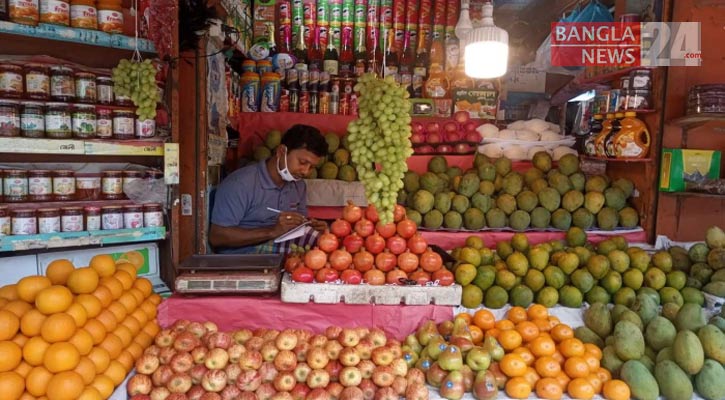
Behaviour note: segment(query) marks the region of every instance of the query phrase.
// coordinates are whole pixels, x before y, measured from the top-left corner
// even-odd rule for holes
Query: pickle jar
[[[105,206],[101,208],[101,228],[104,230],[110,230],[123,229],[124,215],[122,206]]]
[[[85,103],[95,103],[97,99],[97,93],[96,74],[85,72],[77,72],[75,75],[75,97],[78,102]]]
[[[20,209],[12,211],[11,228],[11,235],[33,235],[37,233],[37,218],[35,210],[29,209]]]
[[[135,135],[135,112],[123,109],[117,109],[113,111],[113,138],[122,140],[129,139],[133,139]]]
[[[50,138],[63,139],[68,139],[72,137],[72,114],[70,106],[64,103],[46,103],[45,122],[45,126],[46,136]]]
[[[93,201],[99,199],[101,194],[101,177],[96,175],[76,175],[76,200],[86,201],[87,200]]]
[[[75,96],[75,89],[74,74],[72,69],[64,66],[53,66],[51,68],[50,91],[51,99],[55,101],[66,102],[73,101]]]
[[[16,137],[20,135],[21,131],[21,124],[20,107],[18,101],[6,100],[0,100],[0,137]]]
[[[113,134],[113,113],[111,109],[106,108],[98,107],[96,113],[96,137],[99,138],[108,139],[112,138]]]
[[[48,66],[41,64],[28,64],[25,68],[25,94],[27,98],[38,100],[48,100],[50,97],[50,78]]]
[[[114,93],[113,89],[114,85],[111,77],[105,76],[98,76],[96,79],[97,103],[104,105],[112,105],[114,100]]]
[[[129,192],[131,183],[135,181],[143,179],[144,175],[144,171],[123,171],[123,192],[125,193]]]
[[[37,215],[38,233],[42,234],[47,233],[55,233],[61,231],[61,221],[60,210],[57,208],[45,208],[37,210]]]
[[[11,219],[10,212],[7,206],[0,206],[0,236],[9,235],[11,234]]]
[[[163,216],[163,208],[161,204],[155,203],[150,204],[145,204],[143,208],[144,216],[144,227],[160,227],[164,225]]]
[[[21,119],[21,134],[23,137],[36,138],[41,138],[45,136],[45,119],[44,104],[39,102],[26,102],[22,104]]]
[[[80,207],[66,207],[61,209],[61,228],[62,232],[76,232],[83,231],[84,227],[84,220],[83,209]]]
[[[84,212],[85,228],[88,231],[94,231],[101,230],[101,208],[96,206],[88,206],[84,208]]]
[[[53,197],[55,201],[70,201],[75,199],[76,185],[76,180],[74,171],[66,170],[55,171],[53,178]]]
[[[38,202],[51,201],[53,198],[53,181],[51,171],[45,170],[32,170],[28,172],[28,183],[29,201],[34,202]]]
[[[77,104],[74,108],[72,118],[72,126],[73,134],[74,138],[87,139],[96,137],[97,122],[95,106],[91,105]]]
[[[78,28],[97,30],[97,10],[94,0],[72,0],[70,9],[71,19],[71,27]]]
[[[143,207],[140,205],[128,205],[123,208],[124,224],[124,229],[133,229],[142,228],[144,224],[143,215]]]
[[[43,23],[58,25],[66,27],[70,25],[70,6],[68,0],[40,0],[40,22]]]
[[[129,107],[133,107],[134,105],[133,101],[130,97],[118,95],[119,94],[114,94],[114,100],[116,105],[118,106]]]
[[[11,21],[20,24],[35,26],[38,26],[39,16],[39,0],[9,0],[9,16]]]
[[[3,183],[4,201],[10,203],[24,202],[28,201],[28,175],[26,171],[22,170],[6,170],[4,176]]]
[[[106,200],[119,200],[124,198],[123,185],[123,171],[104,171],[102,175],[101,188],[102,198]]]
[[[19,98],[23,96],[23,71],[22,67],[11,64],[0,64],[0,97],[11,98]]]

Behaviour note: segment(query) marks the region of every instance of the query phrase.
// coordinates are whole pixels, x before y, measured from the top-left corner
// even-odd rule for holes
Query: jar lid
[[[19,170],[15,169],[13,170],[4,170],[4,171],[6,175],[13,174],[25,174],[28,172],[25,170]]]
[[[29,170],[28,173],[31,174],[48,174],[48,175],[52,173],[52,171],[48,170]]]
[[[105,211],[106,210],[120,210],[124,207],[120,206],[104,206],[100,208]]]
[[[114,170],[107,170],[102,172],[104,173],[102,174],[122,174],[123,172],[124,171]]]
[[[15,214],[28,213],[35,213],[35,210],[33,209],[18,209],[11,211]]]
[[[109,76],[107,76],[97,75],[96,79],[98,80],[107,81],[112,81],[112,78]]]
[[[0,66],[1,67],[5,69],[20,70],[22,70],[22,67],[18,66],[18,65],[6,63],[2,63]]]
[[[19,102],[14,100],[0,100],[0,105],[15,105],[19,104]]]
[[[130,175],[142,175],[146,172],[143,171],[133,170],[127,170],[122,172],[125,174]]]
[[[44,107],[46,103],[40,102],[27,101],[22,103],[22,105],[26,107]]]
[[[48,213],[57,212],[61,211],[57,208],[41,208],[43,209],[38,209],[37,212],[42,213]]]
[[[73,175],[74,173],[74,171],[70,170],[59,170],[54,172],[56,173],[54,174],[59,175]]]
[[[46,106],[49,107],[69,108],[70,108],[70,105],[66,103],[53,102],[51,103],[46,103]]]
[[[96,74],[88,72],[87,72],[80,71],[75,73],[75,76],[80,77],[91,77],[95,78],[96,76]]]
[[[127,205],[122,207],[125,209],[130,209],[135,210],[142,209],[143,207],[142,205],[138,205],[134,204],[135,205]]]
[[[69,212],[67,211],[74,212],[82,212],[83,209],[80,207],[64,207],[61,209],[65,212]]]
[[[90,211],[99,212],[101,211],[101,207],[95,206],[88,206],[84,208],[86,212]]]
[[[144,208],[161,208],[163,207],[161,203],[146,203],[148,204],[144,204]]]
[[[56,72],[73,72],[73,70],[72,68],[58,65],[51,67],[51,71]]]
[[[26,69],[35,69],[39,68],[46,69],[48,68],[48,65],[40,63],[27,63],[29,64],[25,64]]]
[[[94,105],[84,104],[75,104],[73,105],[75,109],[92,110],[96,111],[95,110],[95,106]]]

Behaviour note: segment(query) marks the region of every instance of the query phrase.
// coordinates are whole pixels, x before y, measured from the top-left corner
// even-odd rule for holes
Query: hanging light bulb
[[[508,40],[508,33],[503,29],[496,26],[493,20],[493,4],[489,1],[483,5],[483,21],[481,26],[472,30],[468,35],[466,40],[465,55],[465,71],[468,76],[479,79],[488,79],[500,77],[507,72],[508,56],[509,51]]]

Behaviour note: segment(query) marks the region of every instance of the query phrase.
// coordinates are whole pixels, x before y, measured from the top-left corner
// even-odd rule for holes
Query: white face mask
[[[285,166],[282,170],[280,167],[280,161],[278,157],[277,164],[277,170],[283,180],[287,182],[292,182],[299,181],[300,179],[293,176],[290,172],[288,168],[287,155],[287,150],[285,146],[285,153],[284,158],[285,162]]]

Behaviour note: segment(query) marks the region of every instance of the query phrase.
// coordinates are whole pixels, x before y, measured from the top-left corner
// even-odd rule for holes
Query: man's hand
[[[281,212],[278,217],[277,223],[275,226],[275,231],[277,235],[281,235],[298,226],[303,223],[306,219],[303,215],[298,213],[292,212]]]
[[[328,227],[327,223],[323,221],[315,219],[310,219],[310,226],[315,230],[319,232],[324,232]]]

